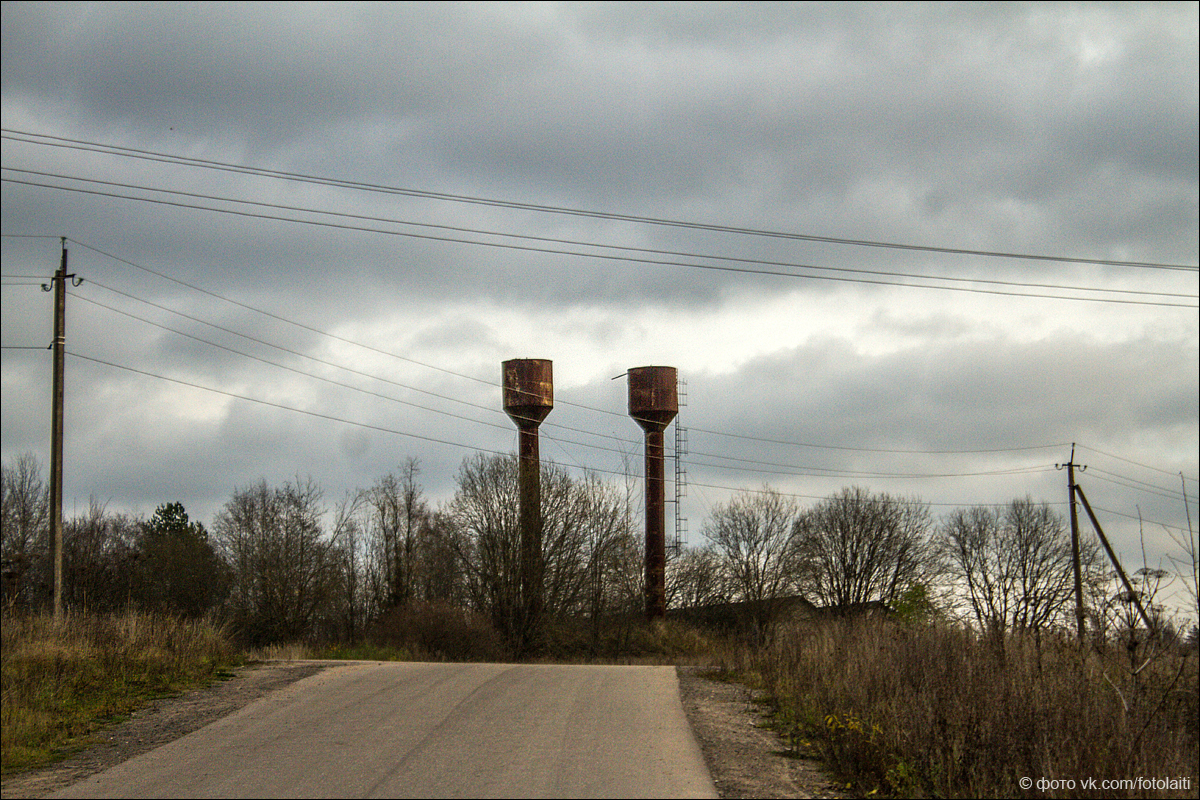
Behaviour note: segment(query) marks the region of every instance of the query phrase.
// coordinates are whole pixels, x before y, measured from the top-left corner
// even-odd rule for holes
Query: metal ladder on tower
[[[674,458],[675,478],[674,483],[675,499],[675,533],[674,538],[667,548],[669,557],[678,556],[686,544],[687,534],[687,519],[683,516],[681,500],[686,496],[687,474],[684,458],[688,452],[687,428],[681,424],[678,413],[674,421]],[[687,381],[677,377],[677,389],[678,405],[680,409],[687,405]]]

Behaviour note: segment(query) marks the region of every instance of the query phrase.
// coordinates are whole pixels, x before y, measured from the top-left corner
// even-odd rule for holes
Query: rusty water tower
[[[645,552],[646,614],[648,619],[662,619],[666,614],[665,583],[666,551],[665,528],[664,431],[678,413],[677,372],[675,367],[645,366],[628,370],[629,414],[645,431]]]
[[[542,520],[541,509],[538,427],[553,408],[552,361],[545,359],[514,359],[502,362],[504,410],[517,426],[519,434],[519,519],[521,542],[521,603],[524,614],[523,626],[527,635],[537,628],[543,606]]]

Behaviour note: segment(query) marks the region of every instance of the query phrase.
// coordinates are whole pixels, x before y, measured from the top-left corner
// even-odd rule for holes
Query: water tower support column
[[[535,638],[543,608],[543,587],[544,575],[542,545],[543,526],[541,508],[538,427],[553,408],[552,361],[543,359],[514,359],[502,363],[504,409],[519,429],[519,519],[521,542],[520,580],[522,619],[520,625],[527,645]]]
[[[645,581],[646,617],[651,620],[664,618],[666,610],[665,585],[666,552],[665,539],[665,507],[664,430],[678,412],[677,383],[677,370],[673,367],[648,366],[630,369],[628,373],[629,389],[629,414],[645,431]]]

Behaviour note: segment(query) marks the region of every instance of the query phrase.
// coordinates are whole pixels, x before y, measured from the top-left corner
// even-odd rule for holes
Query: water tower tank
[[[632,367],[628,372],[629,414],[646,430],[664,430],[678,413],[677,382],[677,371],[675,367],[655,366]]]
[[[543,421],[553,408],[552,361],[547,359],[514,359],[502,362],[503,382],[503,407],[519,428],[536,427]]]

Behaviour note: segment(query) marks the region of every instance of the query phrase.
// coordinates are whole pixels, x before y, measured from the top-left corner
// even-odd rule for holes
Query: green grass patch
[[[414,660],[411,651],[406,648],[387,645],[382,645],[369,642],[361,642],[356,644],[334,645],[320,651],[313,657],[323,659],[378,661],[409,661]]]
[[[58,761],[93,742],[93,735],[155,700],[232,675],[228,668],[242,660],[221,629],[204,621],[183,621],[165,617],[135,613],[101,616],[67,614],[57,620],[47,615],[4,614],[0,668],[3,688],[0,757],[0,773],[6,775]]]

